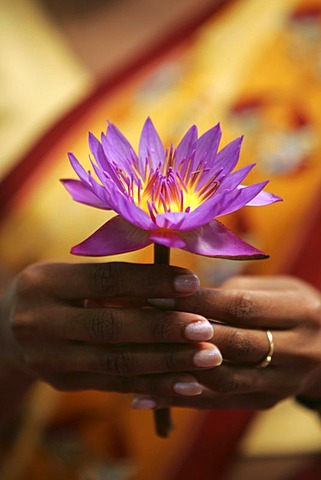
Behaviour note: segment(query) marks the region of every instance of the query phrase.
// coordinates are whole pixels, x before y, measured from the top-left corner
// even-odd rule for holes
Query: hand
[[[176,381],[186,377],[183,372],[218,365],[222,359],[216,347],[207,342],[213,336],[213,330],[209,322],[202,316],[194,313],[168,312],[153,309],[148,303],[147,298],[164,297],[183,297],[195,293],[199,286],[199,279],[186,269],[159,265],[140,265],[121,263],[99,264],[39,264],[30,266],[17,277],[4,296],[1,303],[1,358],[3,367],[14,368],[35,379],[41,379],[61,390],[99,389],[126,392],[130,391],[148,393],[161,388],[164,393],[164,380],[159,380],[156,374],[167,372],[175,372]]]
[[[265,277],[246,276],[232,278],[219,289],[200,289],[194,295],[184,299],[162,300],[155,303],[182,311],[197,313],[214,321],[214,335],[213,340],[221,352],[224,360],[220,367],[204,371],[191,372],[196,380],[203,386],[203,391],[197,396],[164,395],[151,397],[134,397],[133,406],[137,408],[152,407],[179,406],[197,408],[265,409],[290,396],[301,395],[321,399],[321,300],[320,293],[302,281],[289,277]],[[257,368],[268,354],[269,344],[266,331],[272,331],[274,342],[274,351],[271,364],[264,368]]]

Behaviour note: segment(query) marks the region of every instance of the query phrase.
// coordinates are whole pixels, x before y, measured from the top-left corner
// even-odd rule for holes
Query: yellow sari
[[[247,264],[198,258],[179,251],[173,251],[172,263],[192,268],[199,274],[204,284],[216,285],[231,275],[245,271],[263,274],[287,272],[297,274],[321,287],[320,277],[302,268],[309,261],[300,255],[314,232],[309,212],[317,213],[321,182],[320,146],[321,114],[321,75],[316,63],[321,48],[312,41],[306,23],[307,17],[313,28],[321,28],[312,8],[317,2],[290,0],[262,2],[246,0],[233,2],[177,43],[173,48],[165,48],[130,70],[100,86],[58,122],[21,160],[4,178],[0,190],[0,250],[3,263],[8,270],[16,271],[32,261],[75,260],[68,254],[70,246],[79,242],[106,221],[106,212],[97,211],[72,202],[58,180],[73,175],[66,157],[66,151],[73,151],[79,159],[87,159],[87,134],[89,130],[99,136],[108,120],[116,124],[135,145],[145,118],[150,115],[165,143],[176,142],[191,124],[196,123],[202,132],[220,121],[224,132],[223,144],[244,133],[245,139],[240,164],[258,163],[250,179],[253,183],[270,177],[270,190],[283,197],[284,203],[260,209],[248,208],[236,216],[226,219],[234,230],[271,255],[268,261]],[[89,392],[62,395],[41,384],[36,388],[29,402],[23,433],[38,425],[43,441],[33,439],[34,450],[27,457],[25,470],[19,478],[76,479],[89,472],[102,463],[106,469],[113,466],[126,478],[162,480],[196,478],[183,465],[195,444],[203,431],[209,436],[202,441],[215,442],[215,428],[222,432],[229,427],[217,418],[230,419],[230,435],[220,454],[221,462],[211,457],[210,450],[220,452],[213,443],[198,456],[197,478],[207,480],[209,473],[220,475],[225,470],[227,457],[235,450],[236,443],[252,418],[252,413],[231,412],[212,417],[213,413],[177,410],[174,417],[176,429],[167,441],[161,440],[154,435],[151,413],[129,410],[130,399],[126,396]],[[313,451],[321,436],[315,424],[295,409],[290,422],[300,421],[300,443],[304,437]],[[62,435],[66,430],[72,433],[75,451],[74,462],[61,462],[59,446],[65,445]],[[242,447],[244,453],[271,452],[257,430]],[[141,262],[152,262],[150,248],[137,252],[107,259]],[[288,447],[290,434],[270,447],[286,452],[298,450],[298,444]],[[267,414],[269,426],[280,425],[280,414],[276,422]]]

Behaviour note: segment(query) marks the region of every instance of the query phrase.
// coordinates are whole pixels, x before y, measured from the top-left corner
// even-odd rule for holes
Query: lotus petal
[[[104,152],[108,162],[113,163],[119,167],[119,168],[124,169],[127,173],[131,173],[131,165],[133,158],[136,158],[136,155],[132,147],[126,138],[119,130],[115,125],[109,123],[106,135],[102,135],[102,144]]]
[[[178,168],[182,162],[188,160],[191,156],[195,149],[197,141],[197,128],[194,124],[187,132],[178,145],[176,149],[176,156],[177,162]]]
[[[149,237],[149,232],[140,229],[134,226],[119,216],[115,216],[101,227],[89,237],[79,244],[73,247],[72,248],[71,253],[76,255],[97,256],[105,256],[119,254],[137,250],[143,248],[152,243]]]
[[[262,206],[272,204],[277,202],[282,201],[282,198],[276,195],[266,191],[262,191],[250,201],[245,205],[250,206]]]
[[[226,175],[222,181],[221,180],[220,186],[217,191],[217,193],[221,193],[223,189],[224,190],[232,190],[238,187],[240,184],[253,168],[256,165],[253,163],[233,172],[229,175]]]
[[[268,182],[269,181],[265,181],[240,189],[236,189],[225,193],[221,195],[222,201],[217,203],[216,208],[215,217],[225,215],[233,212],[249,204],[263,189]]]
[[[168,231],[160,230],[159,231],[155,231],[150,234],[150,240],[155,243],[171,248],[184,248],[186,245],[185,241],[182,238],[180,234],[172,231]]]
[[[206,160],[207,164],[210,165],[212,164],[217,152],[221,138],[222,134],[220,124],[218,124],[206,132],[201,136],[197,142],[195,154],[195,159],[194,166],[197,167],[200,161]]]
[[[92,192],[87,185],[83,184],[81,181],[73,179],[66,179],[61,181],[72,197],[77,202],[91,206],[102,209],[110,210],[112,207],[105,203]]]
[[[234,169],[237,164],[240,154],[241,147],[243,139],[243,137],[239,137],[234,140],[225,146],[217,155],[215,159],[215,169],[218,170],[222,169],[222,175],[226,175],[230,173]]]
[[[151,168],[156,169],[159,163],[164,161],[165,153],[164,147],[158,134],[150,118],[147,118],[142,131],[140,139],[139,148],[139,157],[141,164],[141,166],[143,169],[147,158],[151,160]]]
[[[68,155],[70,163],[72,167],[78,176],[80,180],[86,184],[90,184],[89,178],[89,174],[88,173],[83,167],[73,153],[69,152]]]
[[[185,246],[180,248],[196,254],[206,256],[240,260],[265,258],[269,257],[265,253],[259,250],[242,240],[221,223],[216,220],[214,220],[205,225],[192,231],[178,232],[181,239],[185,242]]]
[[[112,182],[110,182],[109,194],[108,198],[113,200],[113,210],[129,222],[138,227],[146,230],[150,230],[155,228],[155,224],[147,213],[141,209],[133,202],[129,196],[127,197],[119,192]]]
[[[267,181],[248,186],[241,185],[243,181],[254,166],[253,164],[234,171],[238,161],[243,137],[237,138],[218,151],[222,134],[219,123],[198,138],[197,127],[193,125],[183,137],[175,150],[173,146],[166,151],[150,118],[146,119],[142,131],[139,144],[139,155],[136,154],[128,141],[115,125],[109,124],[106,134],[102,134],[101,142],[90,132],[89,137],[89,147],[94,158],[91,161],[95,178],[85,170],[73,154],[68,154],[72,166],[80,180],[64,180],[63,184],[76,201],[99,208],[114,210],[119,216],[108,222],[84,242],[73,248],[73,254],[101,255],[114,254],[141,248],[149,243],[154,242],[170,247],[180,248],[203,255],[231,258],[262,258],[266,255],[244,242],[215,219],[221,216],[231,213],[245,206],[256,206],[267,205],[281,200],[279,196],[263,191]]]

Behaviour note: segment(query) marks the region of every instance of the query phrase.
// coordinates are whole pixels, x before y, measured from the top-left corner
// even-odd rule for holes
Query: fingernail
[[[211,324],[206,320],[200,320],[195,322],[191,323],[186,327],[184,332],[187,339],[192,340],[205,341],[209,340],[213,337],[214,331],[214,330]]]
[[[191,293],[195,291],[199,288],[200,284],[199,278],[195,275],[191,274],[186,274],[182,275],[179,275],[175,277],[174,282],[174,287],[177,292],[184,293]]]
[[[217,348],[213,346],[213,348],[208,349],[199,351],[194,355],[193,360],[195,366],[200,367],[212,367],[219,366],[222,362],[223,361],[222,356],[220,352]]]
[[[201,394],[203,389],[201,385],[195,380],[191,381],[182,381],[178,382],[174,385],[173,390],[178,394],[184,396],[196,396]]]
[[[158,298],[156,299],[148,299],[148,301],[151,305],[161,309],[174,309],[175,305],[175,300],[170,298]]]
[[[155,401],[149,398],[134,396],[131,403],[131,407],[135,409],[154,409],[156,405]]]

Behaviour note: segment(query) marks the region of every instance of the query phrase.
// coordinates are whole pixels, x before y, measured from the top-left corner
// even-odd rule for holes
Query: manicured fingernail
[[[191,293],[195,291],[199,288],[200,284],[199,278],[195,275],[191,274],[186,274],[182,275],[177,275],[174,281],[174,287],[177,292],[184,293]]]
[[[174,385],[173,390],[178,394],[184,396],[196,396],[201,394],[202,392],[202,386],[195,380],[191,381],[186,381],[178,382]]]
[[[174,309],[175,305],[175,300],[170,298],[158,298],[156,299],[148,299],[148,301],[151,305],[160,309]]]
[[[155,401],[149,398],[136,396],[132,398],[131,407],[135,409],[154,409],[156,405]]]
[[[193,360],[195,366],[200,367],[212,367],[219,366],[222,362],[223,361],[222,356],[220,352],[217,348],[213,346],[213,348],[208,349],[199,351],[194,355]]]
[[[205,341],[209,340],[213,337],[214,331],[214,330],[211,324],[206,320],[200,320],[195,322],[191,323],[186,327],[184,332],[187,339],[192,340]]]

